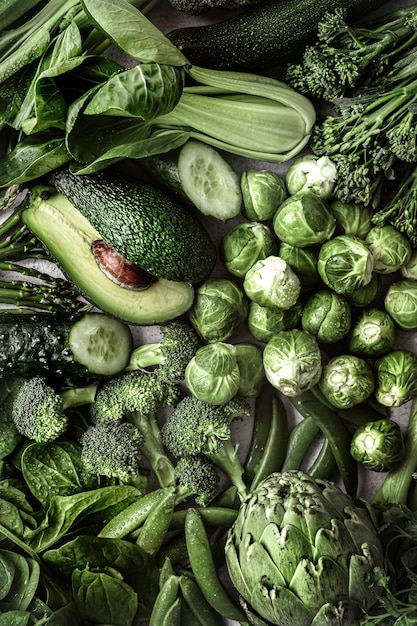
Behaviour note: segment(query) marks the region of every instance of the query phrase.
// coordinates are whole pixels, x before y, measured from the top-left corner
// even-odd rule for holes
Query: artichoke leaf
[[[349,596],[350,598],[359,602],[363,602],[365,592],[366,594],[366,601],[369,606],[373,603],[373,591],[366,583],[366,578],[373,570],[375,566],[375,560],[373,552],[366,543],[362,547],[362,554],[353,554],[350,561],[349,568]]]
[[[349,582],[344,568],[332,559],[325,557],[320,557],[316,564],[303,558],[299,563],[289,587],[309,608],[313,615],[317,612],[322,605],[334,600],[349,598]]]
[[[249,598],[251,594],[251,591],[247,581],[242,572],[240,564],[240,552],[238,556],[235,544],[230,535],[229,536],[225,546],[225,553],[227,554],[228,568],[229,576],[234,587],[239,590],[242,597]],[[240,545],[239,541],[237,545]]]
[[[313,547],[304,533],[294,526],[286,526],[280,531],[275,524],[270,523],[266,526],[260,541],[267,551],[271,559],[276,565],[284,579],[281,585],[289,584],[299,563],[299,555],[301,554],[312,560],[315,552]],[[287,549],[290,544],[293,550]],[[280,581],[274,580],[276,584]]]
[[[334,604],[328,603],[322,606],[311,623],[311,626],[340,626],[342,623],[350,626],[359,626],[358,618],[359,608],[356,604],[348,601],[341,601]]]
[[[358,550],[356,543],[343,523],[339,520],[332,519],[332,530],[323,528],[318,531],[315,544],[317,557],[319,555],[324,555],[339,562],[348,555],[353,553]],[[343,551],[340,550],[342,546]]]
[[[299,626],[310,626],[312,620],[315,614],[299,597],[286,587],[268,587],[260,581],[254,585],[250,603],[254,610],[276,626],[288,626],[292,624]]]
[[[248,587],[253,579],[262,581],[265,585],[273,587],[278,586],[286,586],[286,582],[282,574],[279,569],[279,565],[274,563],[265,547],[258,542],[254,542],[245,550],[246,545],[242,547],[242,553],[240,556],[241,569],[243,577],[248,581]]]
[[[361,553],[363,544],[367,544],[374,547],[374,559],[378,560],[378,564],[382,566],[383,560],[381,546],[375,539],[375,528],[369,517],[367,509],[360,510],[350,507],[346,509],[346,514],[349,515],[344,522],[352,538],[356,544],[356,552]]]

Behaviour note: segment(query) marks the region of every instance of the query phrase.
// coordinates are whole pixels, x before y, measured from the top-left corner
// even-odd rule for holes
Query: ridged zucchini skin
[[[223,21],[207,25],[184,27],[169,32],[167,36],[181,51],[192,64],[210,69],[241,71],[258,71],[293,61],[297,61],[302,54],[305,46],[315,42],[318,24],[327,11],[332,11],[338,7],[346,9],[349,19],[357,19],[386,4],[386,0],[267,0],[245,10],[241,13]]]
[[[215,246],[206,230],[193,213],[166,193],[154,186],[129,178],[101,171],[90,175],[74,175],[65,169],[52,172],[48,178],[48,182],[69,200],[115,250],[124,257],[156,277],[170,280],[187,282],[193,284],[205,280],[213,270],[217,257],[217,252]]]
[[[29,377],[38,375],[65,376],[71,376],[84,375],[87,371],[86,367],[75,361],[68,343],[69,334],[73,325],[80,317],[73,315],[52,315],[48,313],[15,313],[1,312],[0,317],[0,375],[4,377]]]

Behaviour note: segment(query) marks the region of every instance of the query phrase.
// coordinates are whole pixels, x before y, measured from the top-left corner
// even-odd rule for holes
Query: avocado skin
[[[216,262],[217,251],[207,231],[192,212],[159,188],[133,179],[101,171],[90,175],[74,175],[66,169],[53,172],[48,176],[48,181],[59,192],[68,198],[73,204],[89,221],[100,234],[116,251],[154,276],[176,281],[182,281],[194,284],[205,280],[211,273]]]

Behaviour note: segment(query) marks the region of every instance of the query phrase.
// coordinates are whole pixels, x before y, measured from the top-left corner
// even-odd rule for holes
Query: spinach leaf
[[[27,529],[33,529],[37,527],[36,515],[32,507],[27,498],[25,491],[25,485],[17,479],[5,479],[0,481],[0,518],[2,526],[18,537],[22,538]]]
[[[77,443],[69,441],[54,442],[45,443],[33,443],[24,449],[21,459],[21,465],[23,476],[30,491],[43,507],[47,508],[53,497],[57,495],[65,496],[99,487],[99,478],[85,472],[81,458],[81,447]]]
[[[145,62],[149,61],[182,67],[188,64],[186,57],[163,35],[159,29],[136,8],[123,0],[102,0],[98,2],[94,0],[80,0],[83,8],[93,25],[120,49],[133,58]]]
[[[2,591],[0,598],[0,612],[11,611],[26,611],[36,593],[39,584],[40,572],[40,566],[35,560],[8,550],[0,550],[0,588]]]

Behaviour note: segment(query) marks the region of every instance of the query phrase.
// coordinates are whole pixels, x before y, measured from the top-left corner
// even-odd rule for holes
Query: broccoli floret
[[[184,378],[185,368],[197,350],[199,339],[193,328],[188,324],[177,321],[172,321],[160,326],[162,337],[160,341],[141,345],[134,349],[131,355],[130,362],[127,368],[129,370],[142,370],[151,367],[158,366],[154,371],[161,380],[168,383],[180,383]]]
[[[125,372],[113,378],[106,380],[98,389],[95,401],[91,406],[91,418],[94,423],[118,421],[128,422],[134,425],[142,435],[141,453],[147,460],[162,487],[173,486],[175,482],[173,464],[162,445],[160,429],[157,419],[157,412],[160,407],[167,406],[174,406],[179,400],[179,389],[177,385],[165,383],[153,372],[133,371],[135,372]]]
[[[411,105],[409,109],[397,126],[390,129],[387,133],[387,137],[392,153],[398,158],[406,162],[417,162],[417,108],[415,105]]]
[[[237,454],[237,447],[231,443],[231,423],[236,419],[242,419],[250,415],[250,406],[245,400],[236,397],[224,405],[212,405],[204,402],[193,396],[188,396],[182,399],[167,418],[161,430],[163,444],[177,459],[191,456],[204,455],[224,472],[238,489],[239,495],[243,498],[246,494],[246,487],[242,479],[243,468]]]
[[[19,379],[20,381],[13,400],[12,413],[12,419],[17,429],[20,434],[39,443],[43,443],[55,440],[66,431],[68,424],[68,418],[65,412],[69,408],[93,403],[97,389],[97,383],[80,388],[71,388],[59,391],[49,385],[46,378],[38,376],[28,379]]]
[[[177,497],[182,500],[189,496],[194,496],[195,502],[201,506],[206,506],[213,499],[217,492],[219,487],[219,475],[215,464],[201,454],[179,458],[175,468],[175,477],[177,485]]]
[[[115,478],[123,482],[128,482],[139,474],[139,464],[143,442],[143,438],[140,432],[132,424],[118,421],[110,421],[102,422],[89,426],[80,439],[82,449],[81,454],[81,459],[86,470],[90,473],[111,478]]]

